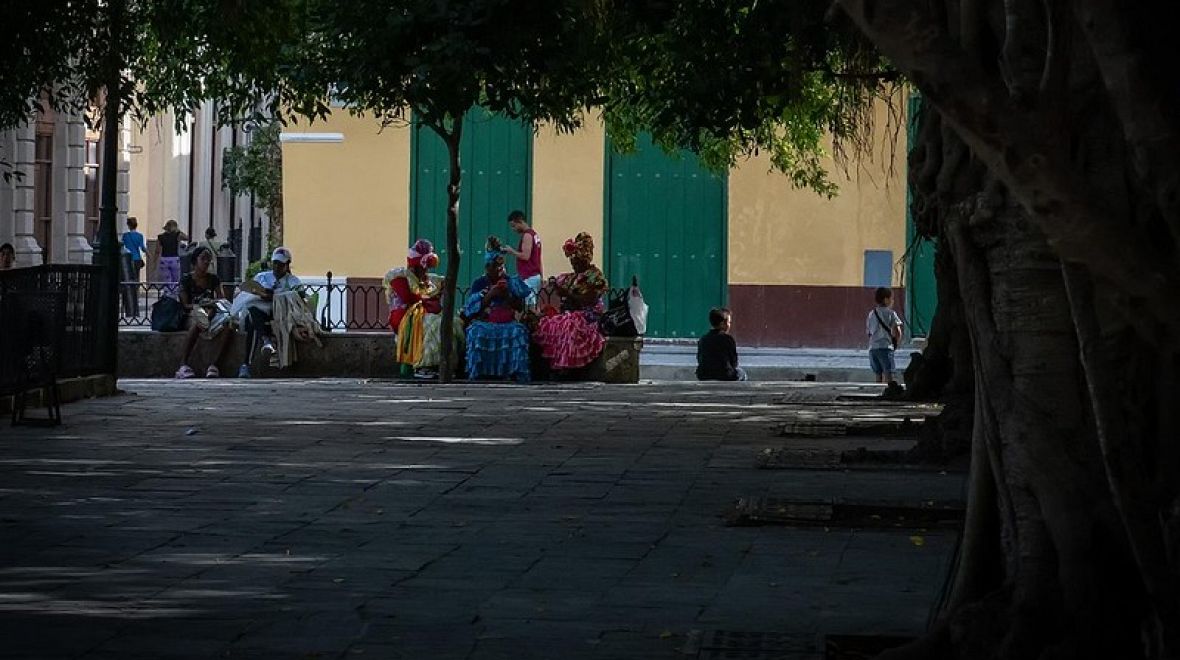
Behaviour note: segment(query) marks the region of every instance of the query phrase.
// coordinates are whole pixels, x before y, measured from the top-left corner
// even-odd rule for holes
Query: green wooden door
[[[913,336],[927,336],[937,307],[937,292],[934,265],[937,242],[917,236],[911,210],[911,200],[912,192],[907,184],[906,223],[907,250],[904,260],[907,323]],[[907,143],[908,151],[912,151],[917,134],[918,118],[922,102],[920,96],[915,93],[908,99]]]
[[[604,249],[607,274],[613,286],[625,286],[637,275],[649,307],[647,336],[675,338],[696,337],[708,330],[708,309],[726,303],[727,183],[725,177],[705,170],[691,151],[668,155],[645,135],[640,136],[635,153],[617,154],[608,142],[607,151]]]
[[[531,215],[532,130],[527,125],[489,112],[481,108],[473,108],[465,117],[460,152],[462,172],[459,214],[459,244],[463,255],[458,286],[467,287],[483,270],[482,253],[488,234],[509,242],[513,241],[506,219],[511,210],[520,209]],[[447,187],[449,179],[449,159],[445,143],[431,129],[415,125],[412,136],[410,244],[419,237],[433,241],[441,259],[438,272],[445,273],[448,256],[446,248]]]

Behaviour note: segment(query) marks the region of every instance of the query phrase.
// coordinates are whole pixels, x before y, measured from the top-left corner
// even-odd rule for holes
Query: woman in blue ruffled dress
[[[511,379],[525,383],[530,379],[529,364],[529,334],[527,328],[517,320],[517,312],[523,309],[531,290],[520,278],[507,276],[498,243],[493,239],[489,239],[489,248],[485,255],[485,273],[473,282],[462,316],[468,321],[466,362],[469,379],[475,380],[481,377]]]

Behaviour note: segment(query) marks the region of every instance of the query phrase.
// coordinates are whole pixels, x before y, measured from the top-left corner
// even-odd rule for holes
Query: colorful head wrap
[[[575,238],[566,240],[563,246],[563,252],[567,258],[579,258],[587,262],[592,261],[593,257],[594,245],[593,240],[590,234],[586,232],[580,232]]]
[[[503,256],[499,250],[492,250],[490,249],[485,252],[484,258],[485,266],[494,262],[497,260],[502,260]]]
[[[434,249],[432,244],[429,240],[423,239],[419,239],[413,244],[408,253],[407,264],[411,267],[415,267],[432,268],[438,265],[439,261],[438,255],[434,253]]]

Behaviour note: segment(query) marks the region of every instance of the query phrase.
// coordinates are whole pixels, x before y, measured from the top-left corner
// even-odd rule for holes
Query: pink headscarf
[[[413,244],[408,253],[407,264],[411,267],[415,267],[420,266],[427,269],[437,266],[439,262],[439,257],[434,251],[433,245],[429,240],[423,239],[419,239]]]

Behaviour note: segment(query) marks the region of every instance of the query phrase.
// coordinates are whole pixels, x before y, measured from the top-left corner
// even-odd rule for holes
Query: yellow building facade
[[[772,170],[767,157],[752,157],[717,179],[723,201],[715,229],[723,233],[722,292],[707,299],[680,296],[681,288],[693,290],[695,269],[685,262],[656,292],[643,288],[655,315],[665,299],[688,309],[684,321],[667,326],[666,336],[691,337],[707,330],[708,307],[727,304],[735,314],[735,334],[743,345],[790,346],[861,346],[864,316],[872,304],[872,286],[902,284],[899,263],[906,246],[904,132],[884,131],[875,158],[852,165],[851,179],[837,172],[841,193],[832,199],[792,187],[787,177]],[[297,273],[318,276],[328,273],[354,281],[371,281],[403,261],[415,224],[414,175],[417,159],[412,126],[381,127],[375,120],[338,113],[312,126],[293,126],[283,135],[284,241],[294,251]],[[630,273],[611,273],[612,253],[627,252],[620,242],[637,234],[635,226],[622,231],[611,223],[626,203],[613,188],[623,178],[618,156],[609,156],[606,132],[598,121],[589,121],[581,131],[563,135],[543,126],[531,136],[528,201],[529,220],[542,238],[545,274],[552,275],[569,269],[559,245],[581,230],[596,237],[596,262],[604,265],[615,286],[626,285]],[[669,254],[648,253],[647,259],[692,259],[693,235],[676,237],[677,227],[652,228],[680,241],[667,240]],[[657,181],[647,175],[653,190],[686,176],[709,176],[674,168]],[[490,226],[504,238],[513,240],[504,221],[511,207],[487,211],[498,216]],[[626,194],[643,195],[644,179],[629,180]],[[676,209],[692,212],[695,198],[675,199]],[[647,209],[668,210],[659,200],[646,199]],[[466,255],[478,254],[479,244],[463,246]],[[628,216],[632,224],[645,215],[639,210]],[[676,217],[663,214],[660,223],[676,223]],[[443,235],[423,236],[441,246]]]

